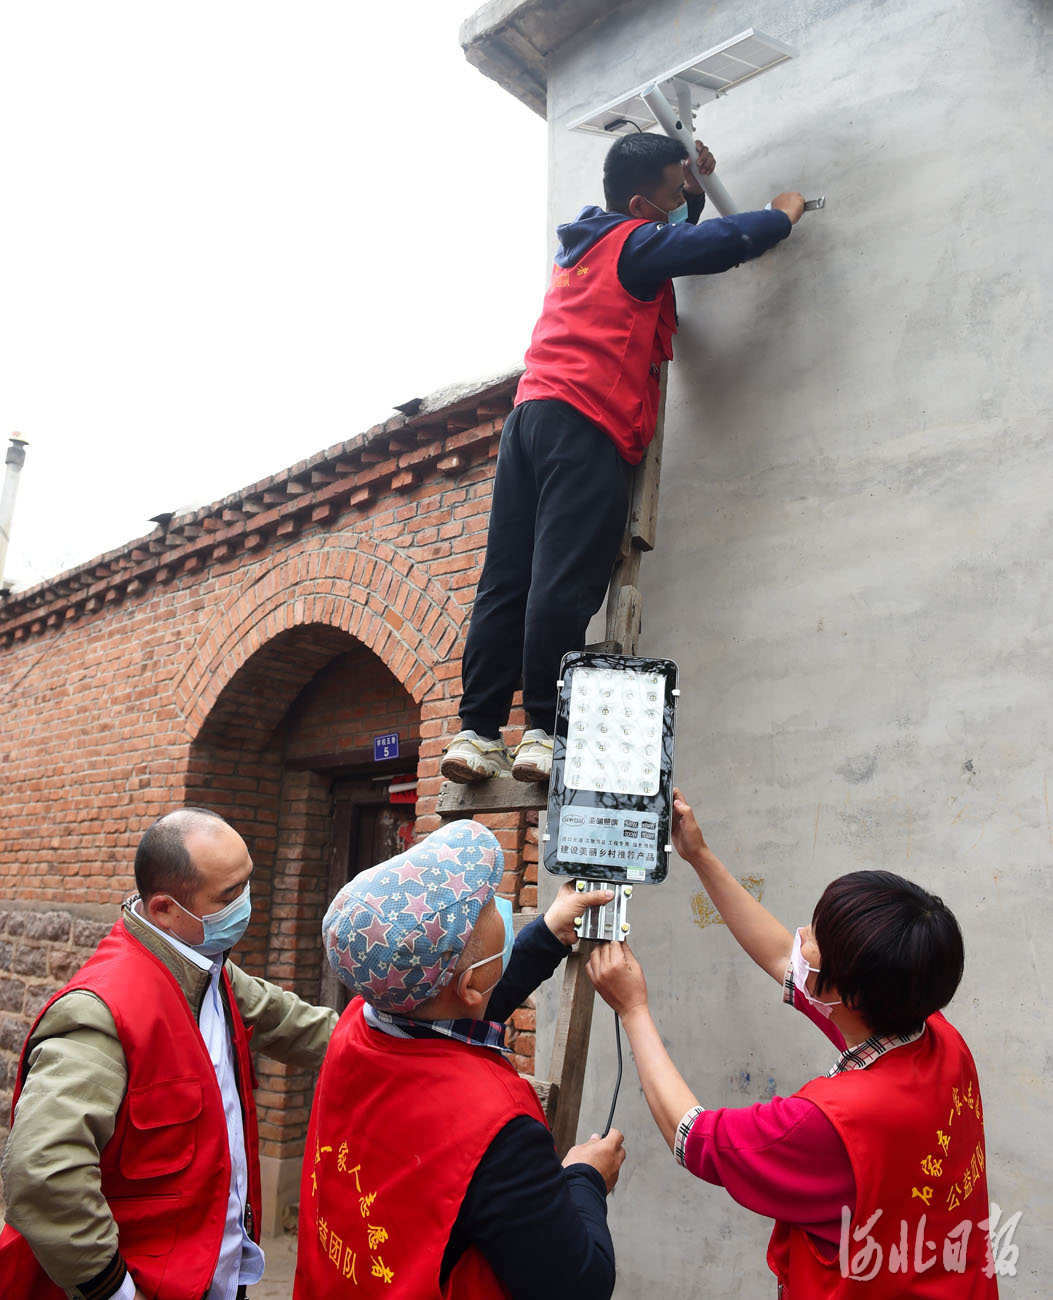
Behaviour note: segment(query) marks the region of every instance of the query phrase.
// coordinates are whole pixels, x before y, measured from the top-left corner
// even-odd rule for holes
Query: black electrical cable
[[[615,1011],[616,1040],[617,1052],[617,1075],[610,1109],[606,1124],[601,1137],[606,1139],[611,1128],[620,1087],[623,1066],[622,1057],[622,1049],[620,1025],[620,1018]]]

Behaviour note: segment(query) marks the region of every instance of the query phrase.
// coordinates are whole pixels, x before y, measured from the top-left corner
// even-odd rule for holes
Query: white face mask
[[[790,964],[795,986],[810,1005],[826,1018],[830,1018],[834,1006],[841,1005],[841,1000],[822,1002],[807,989],[807,981],[809,973],[819,974],[819,969],[811,966],[804,959],[802,949],[802,929],[798,928],[795,935]]]

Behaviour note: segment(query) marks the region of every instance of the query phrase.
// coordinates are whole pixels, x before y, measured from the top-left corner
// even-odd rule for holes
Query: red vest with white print
[[[653,301],[639,301],[622,286],[618,276],[618,262],[628,236],[647,221],[625,220],[603,235],[578,262],[567,269],[556,264],[525,360],[526,368],[517,390],[515,404],[538,399],[555,399],[571,405],[611,438],[626,461],[637,465],[655,433],[659,401],[661,365],[673,356],[672,337],[677,328],[673,284],[667,280]]]
[[[118,1228],[118,1248],[139,1290],[150,1300],[186,1300],[206,1294],[219,1257],[226,1216],[230,1178],[230,1157],[223,1103],[214,1068],[190,1005],[171,971],[118,921],[86,964],[44,1008],[72,990],[88,990],[103,1000],[113,1017],[127,1064],[128,1080],[112,1136],[100,1156],[101,1188]],[[260,1175],[249,1036],[238,1012],[225,970],[221,979],[232,1018],[234,1057],[243,1116],[249,1177],[249,1229],[257,1240],[260,1215]],[[0,1278],[4,1300],[64,1300],[66,1293],[49,1280],[20,1234],[8,1226],[0,1239]],[[23,1050],[12,1110],[12,1122],[24,1079],[35,1023]]]
[[[326,1296],[384,1297],[388,1300],[507,1300],[507,1292],[479,1250],[470,1246],[440,1288],[441,1265],[451,1232],[475,1169],[495,1136],[515,1116],[528,1115],[546,1123],[533,1089],[497,1051],[445,1038],[397,1039],[365,1024],[362,998],[356,998],[343,1013],[331,1039],[316,1090],[303,1166],[294,1300],[315,1300]]]
[[[811,1081],[796,1093],[818,1106],[840,1134],[852,1164],[856,1188],[856,1209],[842,1237],[840,1254],[825,1260],[807,1231],[786,1222],[777,1222],[768,1248],[768,1263],[780,1279],[782,1300],[903,1300],[904,1296],[942,1300],[992,1300],[998,1292],[990,1261],[987,1228],[977,1227],[989,1218],[982,1108],[975,1064],[964,1040],[939,1012],[926,1021],[926,1032],[913,1043],[890,1050],[867,1067]]]

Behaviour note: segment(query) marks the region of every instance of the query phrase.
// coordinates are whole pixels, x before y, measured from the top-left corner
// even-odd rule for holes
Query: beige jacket
[[[102,1194],[99,1156],[112,1135],[127,1083],[127,1068],[114,1020],[104,1003],[92,993],[76,989],[52,1004],[33,1034],[27,1059],[28,1070],[0,1168],[3,1180],[7,1222],[24,1236],[50,1277],[77,1300],[85,1294],[79,1288],[107,1268],[117,1252],[117,1227]],[[313,1006],[275,985],[249,976],[229,961],[225,964],[237,1006],[245,1024],[255,1028],[252,1050],[294,1066],[319,1068],[338,1016],[333,1009]],[[168,966],[197,1016],[210,978],[169,945],[131,910],[132,898],[123,907],[123,922],[131,934]]]

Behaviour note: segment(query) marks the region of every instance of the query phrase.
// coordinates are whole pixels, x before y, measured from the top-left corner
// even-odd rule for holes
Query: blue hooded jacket
[[[647,223],[632,232],[626,242],[618,266],[619,280],[628,292],[642,301],[652,301],[666,281],[679,276],[716,274],[756,258],[788,236],[793,227],[788,215],[777,209],[748,212],[707,220],[696,225],[705,196],[688,195],[688,220],[679,224]],[[555,262],[563,268],[574,266],[599,239],[619,223],[634,218],[594,206],[585,206],[573,221],[556,227],[559,241]]]

